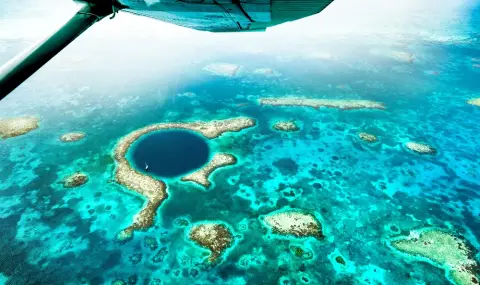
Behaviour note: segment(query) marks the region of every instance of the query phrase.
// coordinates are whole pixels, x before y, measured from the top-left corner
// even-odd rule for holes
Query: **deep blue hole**
[[[191,172],[191,171],[199,168],[208,162],[209,156],[209,148],[205,139],[189,131],[175,130],[159,131],[148,134],[141,138],[132,147],[130,158],[133,159],[133,165],[139,170],[144,173],[150,173],[162,177],[174,177]],[[145,169],[148,164],[148,170]]]

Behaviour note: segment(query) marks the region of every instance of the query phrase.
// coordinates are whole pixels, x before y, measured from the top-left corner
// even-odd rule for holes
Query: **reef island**
[[[421,154],[426,154],[433,155],[437,152],[435,148],[429,145],[421,143],[411,142],[409,142],[405,144],[405,146],[406,148],[416,153]]]
[[[88,176],[85,174],[81,172],[77,172],[65,177],[62,181],[63,187],[66,188],[73,188],[78,187],[88,182]]]
[[[436,229],[427,229],[419,231],[412,231],[410,235],[405,237],[396,238],[390,242],[391,246],[395,249],[414,258],[423,258],[428,260],[438,267],[445,268],[447,275],[456,285],[472,285],[479,284],[479,279],[477,275],[480,269],[478,262],[474,258],[471,249],[463,239],[448,232]]]
[[[377,109],[384,110],[386,106],[382,103],[366,100],[353,100],[331,99],[312,99],[297,97],[283,97],[279,98],[259,98],[259,105],[280,106],[290,106],[311,107],[317,109],[321,107],[336,108],[344,110],[361,109]]]
[[[368,133],[362,132],[358,134],[358,136],[361,140],[366,142],[369,143],[373,143],[377,141],[377,137],[375,135]]]
[[[273,125],[273,129],[278,131],[289,132],[295,132],[300,130],[300,129],[297,124],[293,121],[279,121]]]
[[[190,230],[188,236],[191,241],[200,246],[204,248],[209,249],[211,253],[207,260],[211,263],[216,262],[233,243],[233,236],[231,232],[225,224],[219,223],[210,222],[206,222],[193,226]]]
[[[72,133],[67,133],[59,137],[62,142],[68,143],[69,142],[74,142],[82,140],[86,135],[85,133],[79,132],[70,132]]]
[[[12,118],[0,119],[0,138],[5,139],[14,137],[26,134],[31,131],[38,128],[39,124],[39,119],[35,117],[15,117],[17,118]]]
[[[135,215],[132,224],[117,235],[117,240],[122,241],[132,238],[134,230],[144,230],[150,227],[153,223],[156,211],[161,204],[167,197],[167,185],[163,181],[142,173],[133,168],[126,157],[127,152],[131,145],[141,137],[151,132],[163,130],[176,129],[183,129],[192,131],[202,135],[208,139],[214,139],[220,136],[226,132],[237,132],[247,128],[253,127],[256,123],[254,119],[243,117],[222,120],[217,120],[206,122],[199,121],[195,122],[177,123],[161,123],[150,125],[132,132],[120,139],[115,148],[114,153],[114,159],[116,163],[115,178],[116,181],[130,190],[142,195],[147,201],[141,211]],[[196,175],[189,175],[188,179],[202,185],[210,185],[207,177],[216,168],[232,162],[232,158],[225,154],[221,154],[214,159]]]
[[[312,237],[323,240],[324,236],[322,229],[322,225],[318,219],[311,213],[298,209],[286,209],[271,213],[261,218],[266,226],[271,229],[273,233],[286,236],[290,235],[299,238],[308,237]]]

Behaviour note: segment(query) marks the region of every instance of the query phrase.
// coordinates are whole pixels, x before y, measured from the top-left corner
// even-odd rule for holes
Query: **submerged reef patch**
[[[405,144],[405,146],[406,148],[416,153],[423,154],[428,154],[433,155],[437,153],[436,149],[433,147],[429,145],[421,143],[411,142],[409,142]]]
[[[235,64],[225,63],[215,63],[207,65],[203,68],[204,70],[213,74],[216,75],[228,77],[234,77],[237,73],[240,68],[240,66]]]
[[[293,255],[304,260],[309,260],[313,258],[314,257],[313,250],[304,247],[300,245],[297,245],[293,244],[289,246],[289,249]]]
[[[342,254],[338,248],[335,248],[334,251],[327,255],[327,256],[335,270],[337,274],[340,274],[351,273],[355,272],[355,266],[352,261],[350,261]]]
[[[144,246],[149,249],[153,251],[157,249],[158,247],[158,243],[157,239],[153,237],[148,237],[148,236],[144,238]]]
[[[322,224],[313,214],[299,209],[288,208],[286,209],[273,212],[261,218],[266,226],[271,229],[273,233],[281,235],[289,235],[297,237],[297,238],[312,237],[319,239],[323,239],[325,237],[322,230]]]
[[[390,57],[398,61],[408,63],[413,63],[415,59],[415,55],[411,53],[404,51],[393,51],[390,53]]]
[[[269,77],[276,77],[281,75],[280,73],[275,70],[271,68],[259,68],[257,69],[256,69],[252,72],[255,74],[263,75]]]
[[[443,267],[446,271],[448,276],[456,285],[479,284],[479,279],[477,275],[480,268],[478,262],[474,259],[472,251],[465,241],[461,238],[445,231],[436,229],[427,229],[419,231],[411,231],[410,235],[393,239],[389,244],[395,249],[411,256],[424,258],[430,261],[435,265],[439,267]]]
[[[39,119],[35,117],[15,117],[17,118],[12,118],[0,119],[0,138],[5,139],[14,137],[26,134],[31,131],[39,127]]]
[[[294,121],[281,121],[279,122],[278,122],[273,125],[273,129],[278,131],[291,132],[299,131],[300,129]]]
[[[112,281],[111,285],[127,285],[127,284],[124,280],[120,279],[118,279],[113,281]]]
[[[293,176],[297,174],[298,173],[299,165],[293,159],[289,157],[284,157],[286,158],[281,158],[273,162],[272,165],[278,169],[282,175],[289,176]]]
[[[234,165],[237,161],[236,157],[230,154],[224,153],[216,153],[210,162],[202,168],[196,171],[181,178],[181,181],[189,181],[194,182],[206,188],[210,188],[211,184],[209,177],[216,169],[230,165]]]
[[[114,153],[114,158],[116,162],[115,178],[118,183],[146,198],[147,202],[139,213],[135,216],[132,224],[117,235],[117,240],[124,241],[132,238],[133,230],[144,230],[150,227],[153,223],[156,211],[160,205],[167,197],[166,184],[162,181],[141,173],[134,169],[129,162],[126,157],[128,150],[132,144],[142,136],[154,131],[172,129],[187,129],[198,133],[209,139],[214,139],[226,132],[236,132],[255,126],[256,122],[254,119],[242,117],[206,122],[201,121],[186,123],[161,123],[148,126],[134,131],[120,139],[115,148]]]
[[[67,133],[59,137],[62,142],[68,143],[69,142],[74,142],[78,141],[82,139],[86,136],[86,134],[82,132],[70,132],[72,133]]]
[[[363,141],[370,143],[376,142],[378,140],[376,136],[375,135],[363,132],[362,132],[358,134],[358,137]]]
[[[194,92],[190,92],[189,91],[185,92],[177,94],[178,97],[188,97],[192,98],[197,96],[196,95]]]
[[[188,234],[189,239],[198,245],[202,247],[210,250],[210,255],[207,260],[211,263],[216,262],[233,243],[233,235],[229,228],[225,224],[216,222],[203,222],[196,225],[192,226]]]
[[[311,107],[317,109],[321,107],[336,108],[344,110],[359,109],[377,109],[384,110],[386,106],[382,103],[373,101],[365,100],[322,99],[312,99],[296,97],[282,97],[280,98],[260,98],[259,101],[260,105],[281,106],[292,106]]]
[[[471,105],[478,106],[480,107],[480,98],[476,98],[474,99],[468,100],[467,103]]]
[[[79,172],[77,172],[73,174],[66,177],[62,180],[63,187],[66,188],[73,188],[78,187],[88,182],[88,177],[85,173]]]

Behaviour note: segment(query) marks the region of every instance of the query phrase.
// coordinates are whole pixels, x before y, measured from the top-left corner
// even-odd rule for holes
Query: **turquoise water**
[[[303,44],[331,55],[323,58],[306,57],[302,52],[285,54],[283,46],[276,52],[261,54],[226,51],[185,59],[177,52],[171,56],[180,62],[169,72],[163,72],[162,59],[147,53],[135,65],[130,57],[118,60],[116,53],[128,53],[107,43],[103,47],[82,42],[72,47],[0,104],[0,117],[35,115],[41,119],[39,128],[26,135],[0,141],[0,284],[110,284],[117,279],[132,284],[450,284],[443,269],[421,262],[410,261],[392,251],[386,242],[390,237],[409,234],[411,230],[427,227],[436,227],[452,231],[464,237],[473,248],[480,249],[480,108],[465,103],[468,99],[480,97],[480,69],[475,65],[480,56],[479,5],[474,5],[457,30],[447,30],[445,34],[462,37],[443,41],[423,38],[364,36],[306,38]],[[246,115],[257,120],[257,126],[238,133],[228,133],[208,142],[212,152],[228,152],[239,158],[237,165],[218,170],[212,175],[213,186],[207,190],[174,178],[167,179],[169,197],[160,207],[153,227],[144,232],[136,232],[132,241],[117,243],[114,236],[129,225],[144,203],[144,199],[113,181],[115,164],[111,153],[119,139],[130,132],[154,123],[223,119]],[[289,206],[314,211],[321,220],[326,238],[322,240],[279,237],[270,233],[259,220],[261,216]],[[186,240],[190,225],[202,221],[220,221],[229,225],[236,236],[235,245],[227,251],[221,263],[213,266],[203,262],[208,253]],[[310,98],[375,100],[386,104],[386,110],[346,110],[259,106],[257,98],[292,95]],[[216,61],[242,65],[239,73],[233,78],[213,76],[201,68]],[[59,181],[76,170],[89,174],[89,182],[78,188],[64,189]],[[430,144],[438,150],[436,156],[423,156],[407,151],[403,144],[412,140]],[[5,60],[26,44],[23,40],[2,40],[1,60]],[[298,133],[273,132],[271,125],[280,120],[295,120],[301,128]],[[61,143],[58,136],[71,131],[81,131],[87,134],[84,140],[70,144]],[[356,137],[361,130],[375,134],[380,141],[367,145]],[[253,71],[264,66],[276,70],[281,76],[264,76]],[[392,56],[392,52],[406,52],[415,56],[413,62]],[[94,45],[102,54],[87,56]],[[341,267],[334,259],[342,255],[346,265]],[[301,247],[306,254],[296,256],[293,249]],[[72,56],[86,57],[73,65]],[[192,91],[196,97],[177,96]],[[151,246],[153,238],[158,246]]]

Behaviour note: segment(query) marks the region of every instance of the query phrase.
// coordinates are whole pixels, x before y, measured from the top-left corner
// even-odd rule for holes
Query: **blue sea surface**
[[[208,144],[205,139],[191,132],[182,130],[173,130],[169,131],[160,131],[151,133],[142,137],[139,141],[132,145],[129,157],[134,167],[141,172],[147,172],[162,177],[167,178],[179,176],[200,168],[208,162],[210,153]]]
[[[37,115],[40,127],[25,135],[0,141],[0,284],[138,284],[283,284],[400,284],[452,284],[443,267],[399,254],[387,245],[390,239],[424,228],[437,228],[456,234],[468,243],[474,259],[480,260],[480,107],[467,104],[468,100],[480,97],[480,3],[471,0],[458,20],[436,21],[441,15],[424,7],[417,15],[420,23],[435,22],[435,28],[418,25],[414,29],[375,34],[315,34],[319,25],[306,32],[298,31],[286,45],[283,37],[272,50],[255,35],[242,38],[244,45],[234,44],[221,37],[205,44],[209,36],[199,33],[194,40],[178,32],[156,38],[141,35],[134,24],[138,19],[119,14],[116,19],[127,30],[115,30],[108,21],[86,33],[0,103],[0,118]],[[144,198],[116,182],[113,151],[120,139],[135,130],[157,123],[222,120],[241,116],[256,119],[256,126],[239,132],[230,132],[206,142],[209,148],[190,149],[198,159],[196,166],[182,157],[183,165],[160,164],[162,158],[154,158],[172,144],[156,143],[163,135],[175,141],[190,133],[160,132],[150,134],[134,144],[128,159],[142,172],[147,158],[150,169],[160,177],[166,177],[168,198],[159,207],[152,228],[136,232],[130,241],[117,242],[116,235],[130,225],[145,203]],[[271,233],[260,220],[262,216],[289,207],[314,212],[321,221],[325,239],[282,237]],[[204,221],[217,221],[230,225],[236,240],[216,265],[205,262],[208,252],[187,239],[191,225]],[[261,106],[258,98],[285,96],[324,99],[361,99],[382,102],[387,109],[340,110],[333,108],[283,107]],[[219,169],[211,175],[212,185],[208,190],[180,179],[176,176],[203,164],[215,153],[232,153],[238,160],[236,165]],[[0,2],[0,26],[16,27],[23,23],[13,15],[25,13],[25,24],[49,18],[38,14],[37,2],[25,1],[32,10],[21,9],[15,1]],[[32,41],[0,30],[0,63],[5,62]],[[241,67],[234,77],[211,74],[204,67],[216,63],[232,63]],[[88,183],[77,188],[62,188],[62,179],[78,170],[89,175]],[[421,155],[406,149],[405,144],[411,141],[426,143],[437,149],[436,155]],[[296,121],[301,131],[288,133],[275,131],[272,127],[277,121]],[[73,130],[86,133],[85,139],[74,143],[62,143],[58,137]],[[357,138],[360,131],[377,135],[378,142],[369,144]],[[278,73],[264,75],[256,70],[269,67]],[[241,50],[248,44],[258,47],[260,51]],[[347,265],[339,266],[336,256],[342,256]],[[302,248],[304,255],[295,254],[294,247]],[[177,156],[179,148],[167,153]],[[178,40],[170,43],[161,37]]]

